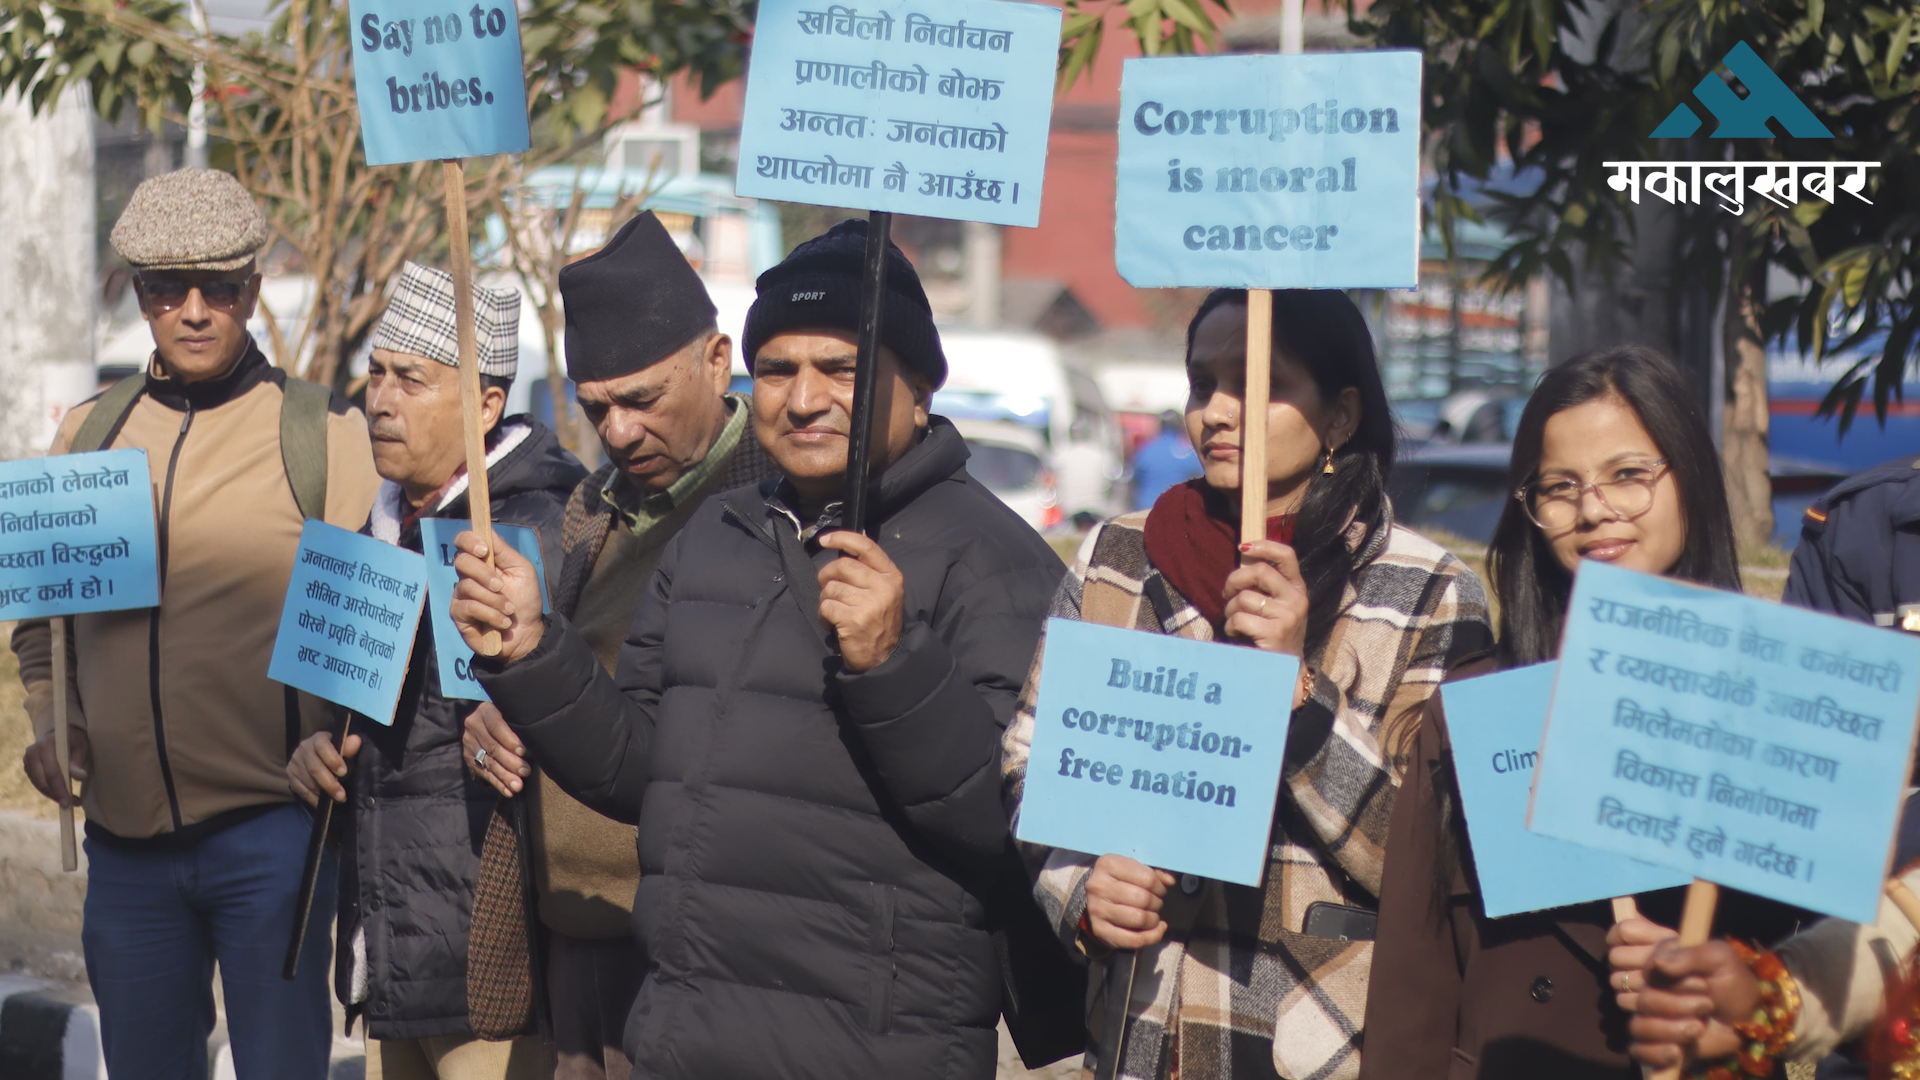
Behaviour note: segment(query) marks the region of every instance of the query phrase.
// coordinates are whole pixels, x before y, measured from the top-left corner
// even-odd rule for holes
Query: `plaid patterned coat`
[[[1129,1002],[1119,1077],[1158,1080],[1176,1072],[1184,1080],[1277,1076],[1293,1080],[1351,1080],[1358,1075],[1372,944],[1309,936],[1301,932],[1307,906],[1318,901],[1376,909],[1389,819],[1403,766],[1383,750],[1383,734],[1394,720],[1409,724],[1455,663],[1490,646],[1492,638],[1483,586],[1468,568],[1433,542],[1392,523],[1389,508],[1379,528],[1355,527],[1347,537],[1359,567],[1344,595],[1343,611],[1320,654],[1307,659],[1314,676],[1311,696],[1292,716],[1264,886],[1258,889],[1185,876],[1166,898],[1169,932],[1159,945],[1141,951]],[[1105,522],[1087,538],[1049,613],[1059,617],[1210,641],[1212,627],[1151,565],[1144,548],[1145,511]],[[1036,896],[1066,942],[1079,945],[1077,926],[1086,908],[1085,882],[1095,856],[1066,850],[1028,849],[1040,868]],[[1017,815],[1032,734],[1043,641],[1003,746],[1006,794]],[[1090,1018],[1094,1046],[1109,1046],[1106,958],[1097,943],[1089,949],[1092,964]]]

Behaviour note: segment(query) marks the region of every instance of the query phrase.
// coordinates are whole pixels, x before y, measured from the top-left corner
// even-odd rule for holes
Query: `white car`
[[[1048,462],[1045,443],[1038,431],[1024,425],[1000,421],[955,420],[954,424],[970,449],[967,471],[1033,528],[1043,533],[1060,525],[1062,518],[1054,474]]]

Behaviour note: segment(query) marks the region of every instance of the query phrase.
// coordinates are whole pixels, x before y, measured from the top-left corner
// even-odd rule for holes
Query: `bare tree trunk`
[[[1722,457],[1735,536],[1742,548],[1770,544],[1774,526],[1769,475],[1769,408],[1766,359],[1759,324],[1763,284],[1747,257],[1748,240],[1744,224],[1735,224],[1730,237],[1725,326],[1726,387],[1722,437]]]

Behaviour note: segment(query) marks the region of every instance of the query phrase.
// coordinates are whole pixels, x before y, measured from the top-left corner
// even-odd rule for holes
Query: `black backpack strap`
[[[69,453],[86,453],[107,448],[117,436],[138,399],[145,390],[146,382],[144,375],[133,375],[122,379],[96,398],[92,409],[81,423],[69,448]]]
[[[283,397],[280,413],[280,438],[284,471],[298,507],[305,518],[324,520],[328,479],[327,422],[332,396],[328,387],[288,376],[282,385]]]

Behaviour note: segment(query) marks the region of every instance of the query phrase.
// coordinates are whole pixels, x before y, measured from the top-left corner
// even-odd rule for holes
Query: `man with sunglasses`
[[[215,1014],[211,983],[217,961],[225,994],[229,1045],[237,1075],[321,1080],[330,1054],[327,905],[315,904],[297,980],[280,977],[311,820],[285,784],[285,765],[297,742],[330,721],[327,706],[266,678],[267,667],[300,532],[309,514],[350,530],[365,522],[377,487],[366,420],[339,396],[289,377],[269,363],[246,330],[260,287],[254,259],[269,234],[254,200],[229,173],[189,168],[143,181],[113,231],[111,241],[134,270],[137,293],[156,345],[146,373],[71,410],[55,437],[52,454],[110,448],[145,450],[155,499],[162,603],[156,608],[72,617],[69,685],[72,779],[82,781],[88,865],[83,941],[90,983],[99,1007],[107,1068],[116,1080],[205,1078]],[[67,783],[53,762],[51,634],[46,620],[25,620],[12,638],[37,738],[24,757],[29,779],[51,799]],[[324,897],[334,890],[331,860],[317,886]]]

